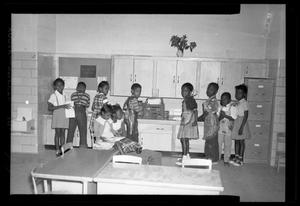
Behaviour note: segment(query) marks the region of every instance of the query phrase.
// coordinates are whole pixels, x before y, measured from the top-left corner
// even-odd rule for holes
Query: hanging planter
[[[182,57],[184,52],[184,50],[190,49],[191,52],[197,46],[196,43],[197,42],[190,42],[190,44],[186,43],[188,42],[186,34],[181,37],[176,36],[178,35],[173,35],[170,40],[171,46],[172,47],[176,47],[177,49],[177,54],[176,52],[177,57]]]

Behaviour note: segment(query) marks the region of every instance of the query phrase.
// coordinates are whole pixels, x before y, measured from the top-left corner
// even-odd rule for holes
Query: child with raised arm
[[[177,165],[181,165],[183,161],[189,158],[190,158],[189,151],[189,140],[194,139],[199,139],[199,135],[197,123],[197,118],[198,114],[197,109],[197,104],[192,94],[193,90],[193,85],[189,83],[184,83],[181,88],[181,92],[182,96],[184,99],[182,102],[182,110],[181,121],[177,137],[180,140],[182,148],[182,159],[179,158],[176,163]]]
[[[48,110],[53,111],[51,127],[55,130],[55,134],[54,139],[56,151],[56,156],[60,156],[62,154],[61,147],[65,142],[65,129],[69,129],[69,120],[70,119],[66,118],[65,109],[69,109],[71,106],[70,104],[66,104],[66,96],[63,91],[64,89],[64,83],[63,79],[59,78],[57,78],[53,83],[54,90],[55,90],[53,94],[52,93],[48,101]]]
[[[213,164],[215,164],[219,161],[219,157],[218,136],[219,122],[217,113],[219,108],[219,104],[216,98],[216,95],[218,91],[219,87],[217,83],[212,82],[208,85],[206,93],[209,98],[209,99],[205,101],[202,105],[203,114],[199,117],[198,116],[198,121],[204,121],[204,134],[203,138],[205,141],[205,146],[204,150],[205,154],[206,157],[212,160]]]

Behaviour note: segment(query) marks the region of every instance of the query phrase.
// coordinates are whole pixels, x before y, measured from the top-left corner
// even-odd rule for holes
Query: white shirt
[[[244,112],[247,111],[248,111],[248,103],[244,98],[242,99],[241,99],[238,103],[236,107],[237,109],[237,116],[241,116],[242,117],[244,116]]]
[[[52,95],[51,93],[49,100],[47,101],[55,106],[57,106],[62,105],[66,103],[66,96],[64,92],[62,94],[60,93],[56,90],[55,91]]]
[[[110,124],[111,124],[114,122],[110,119],[106,120],[104,119],[100,116],[95,120],[98,122],[102,125],[104,126],[104,128],[103,132],[101,136],[106,138],[110,138],[114,137],[113,133],[111,132],[111,128]]]
[[[226,115],[230,116],[234,119],[238,118],[237,117],[237,108],[234,106],[233,105],[231,101],[230,103],[229,103],[225,106],[220,106],[218,111],[218,115],[220,115],[220,111],[224,111]]]
[[[113,123],[112,124],[113,129],[116,131],[120,129],[121,129],[121,124],[122,126],[123,119],[119,119],[121,120],[117,120],[117,122]]]

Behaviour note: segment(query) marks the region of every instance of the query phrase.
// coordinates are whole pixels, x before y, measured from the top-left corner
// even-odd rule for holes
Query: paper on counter
[[[148,99],[148,104],[161,104],[161,99],[159,98],[155,98],[151,99]]]

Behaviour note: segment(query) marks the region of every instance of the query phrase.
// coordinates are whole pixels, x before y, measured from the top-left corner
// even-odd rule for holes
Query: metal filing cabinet
[[[245,162],[255,162],[266,163],[269,161],[270,145],[270,128],[271,124],[273,96],[274,81],[270,79],[245,78],[245,83],[248,87],[248,91],[247,100],[249,104],[249,112],[248,121],[252,138],[246,141],[245,156]]]

